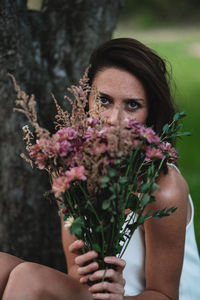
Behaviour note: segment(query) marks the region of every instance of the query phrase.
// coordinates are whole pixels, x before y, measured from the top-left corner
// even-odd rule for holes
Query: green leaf
[[[144,194],[141,200],[141,206],[143,206],[147,205],[150,201],[151,198],[149,194]]]
[[[166,123],[163,127],[163,132],[167,132],[169,128],[169,125],[167,124]]]
[[[100,232],[102,227],[100,226],[102,225],[98,225],[95,229],[95,232],[98,232],[96,233]]]
[[[179,118],[179,113],[176,113],[173,118],[173,121],[177,121]]]
[[[63,220],[66,221],[68,219],[69,215],[63,215]]]
[[[115,188],[112,186],[110,186],[109,189],[113,194],[115,192]]]
[[[178,131],[181,131],[183,127],[183,126],[182,122],[180,125],[179,123],[176,130]]]
[[[144,217],[145,219],[149,217],[150,216],[150,212],[152,211],[148,210]]]
[[[154,183],[153,182],[152,189],[152,193],[157,189],[159,192],[160,190],[160,186],[158,184]]]
[[[111,179],[107,176],[103,176],[105,177],[101,178],[101,182],[104,183],[108,183],[110,180]]]
[[[77,238],[81,238],[82,234],[82,230],[81,225],[77,223],[73,223],[71,227],[70,228],[70,233],[75,235]]]
[[[65,208],[65,205],[63,201],[60,205],[61,208]]]
[[[143,224],[145,220],[144,216],[140,216],[137,222],[139,225]]]
[[[127,177],[119,177],[119,183],[123,184],[126,183],[127,183]]]
[[[149,188],[151,184],[152,183],[144,183],[140,185],[138,191],[139,189],[139,192],[143,193],[147,191]]]
[[[82,217],[79,217],[75,219],[71,227],[70,228],[70,233],[76,235],[77,238],[81,238],[82,236],[82,227],[83,229],[85,225],[84,220]]]
[[[189,132],[184,132],[180,134],[183,136],[191,136],[191,133]]]
[[[99,244],[95,243],[93,244],[92,245],[92,249],[97,252],[100,253],[101,252],[101,248],[100,248]]]
[[[115,177],[117,173],[116,170],[112,169],[109,169],[108,171],[108,175],[111,177]]]
[[[110,202],[111,201],[117,198],[117,195],[116,194],[112,194],[109,198]]]
[[[117,182],[113,185],[114,187],[115,194],[116,192],[119,193],[120,193],[121,189],[121,184],[120,184]]]
[[[105,210],[109,208],[110,207],[110,203],[109,199],[107,199],[103,201],[102,205],[102,209]]]
[[[161,216],[160,215],[151,216],[155,219],[161,219]]]
[[[103,183],[105,184],[101,184],[101,188],[106,188],[107,186],[107,184]]]
[[[181,118],[185,117],[186,115],[184,111],[181,111],[179,114]]]
[[[174,213],[177,209],[177,207],[173,207],[169,208],[166,212],[167,213]]]
[[[114,223],[115,219],[113,215],[112,216],[110,220],[111,223]]]
[[[153,212],[152,217],[153,218],[157,218],[157,216],[159,212],[159,210],[157,210]]]
[[[125,208],[128,208],[132,210],[133,211],[136,209],[139,199],[137,195],[134,194],[130,194],[127,202],[127,207]]]

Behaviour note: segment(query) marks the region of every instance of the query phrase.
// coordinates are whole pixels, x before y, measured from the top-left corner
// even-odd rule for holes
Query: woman
[[[47,267],[22,261],[12,256],[2,253],[0,257],[1,262],[0,281],[0,294],[3,300],[10,299],[110,299],[118,300],[127,299],[168,300],[166,299],[195,300],[200,299],[200,290],[198,283],[200,276],[200,263],[194,235],[193,222],[193,207],[186,182],[175,165],[167,165],[167,173],[161,173],[158,180],[161,190],[155,192],[156,201],[148,205],[147,209],[154,210],[174,206],[179,207],[172,218],[165,218],[160,220],[150,219],[136,230],[126,251],[123,258],[111,257],[105,258],[105,262],[116,266],[115,270],[109,269],[105,275],[111,281],[94,284],[92,282],[103,277],[104,270],[98,270],[98,264],[92,260],[98,256],[96,252],[92,251],[82,254],[81,250],[84,246],[84,242],[77,240],[65,230],[61,212],[62,235],[63,246],[67,261],[69,276]],[[164,61],[150,49],[141,43],[133,39],[114,39],[103,44],[93,52],[90,61],[91,67],[89,71],[90,84],[98,88],[102,105],[104,109],[103,114],[110,126],[116,126],[119,115],[124,119],[129,117],[149,126],[153,126],[156,132],[160,133],[164,124],[171,121],[174,114],[174,108],[167,79],[168,75]],[[91,94],[89,100],[89,109],[93,108],[94,100]]]

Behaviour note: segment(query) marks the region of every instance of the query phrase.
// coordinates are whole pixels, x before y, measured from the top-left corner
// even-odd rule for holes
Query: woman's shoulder
[[[156,199],[157,200],[151,205],[155,206],[162,206],[166,207],[173,206],[183,206],[187,204],[189,191],[188,186],[186,181],[182,175],[174,165],[168,165],[168,173],[165,174],[163,173],[160,174],[157,180],[157,184],[160,186],[160,190],[156,190],[154,194]]]

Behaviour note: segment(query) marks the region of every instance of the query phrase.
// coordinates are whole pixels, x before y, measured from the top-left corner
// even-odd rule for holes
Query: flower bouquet
[[[155,200],[154,191],[159,188],[156,180],[160,173],[166,171],[168,162],[177,162],[177,152],[168,141],[185,134],[180,132],[182,125],[178,122],[184,115],[183,111],[175,115],[171,124],[166,124],[160,137],[156,134],[152,128],[148,128],[136,121],[128,119],[122,122],[119,117],[119,123],[114,127],[107,126],[106,121],[102,117],[102,108],[97,90],[89,86],[86,74],[80,82],[80,86],[73,86],[69,89],[75,99],[67,98],[73,106],[71,115],[67,112],[63,111],[54,98],[58,113],[55,118],[55,127],[56,131],[53,135],[47,130],[39,126],[36,113],[36,102],[33,95],[29,97],[18,87],[13,77],[17,93],[16,110],[25,114],[35,130],[33,134],[27,125],[23,127],[24,138],[29,156],[22,155],[28,162],[40,169],[45,169],[50,176],[51,188],[59,207],[62,212],[66,228],[79,239],[85,240],[85,251],[94,250],[98,252],[98,259],[99,267],[105,269],[104,256],[122,256],[136,228],[150,218],[159,219],[166,216],[170,216],[176,209],[176,207],[165,207],[161,210],[153,211],[145,210],[146,206]],[[95,99],[95,106],[92,110],[88,111],[88,96],[92,92]]]

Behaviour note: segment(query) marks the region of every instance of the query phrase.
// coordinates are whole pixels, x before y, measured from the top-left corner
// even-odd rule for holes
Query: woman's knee
[[[66,299],[75,300],[88,300],[92,299],[91,295],[86,288],[81,285],[78,281],[57,270],[34,263],[24,262],[16,267],[10,274],[8,283],[5,292],[3,296],[3,300],[12,299],[19,300],[26,299],[35,300],[40,299],[47,300],[68,300]]]
[[[23,260],[19,258],[9,254],[2,252],[0,252],[0,298],[1,298],[5,288],[10,274],[15,267],[24,262]]]

